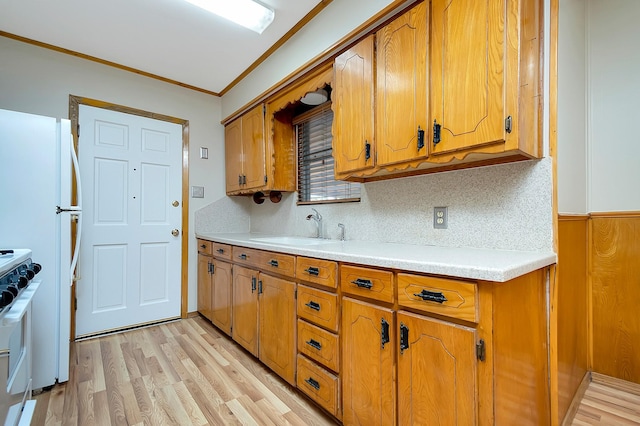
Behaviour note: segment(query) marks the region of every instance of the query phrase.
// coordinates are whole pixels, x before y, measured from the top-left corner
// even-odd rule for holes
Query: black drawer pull
[[[429,301],[436,302],[441,304],[447,301],[448,299],[440,292],[433,292],[426,290],[423,289],[421,293],[415,293],[414,296],[422,298],[425,301]]]
[[[304,342],[308,345],[314,348],[314,349],[321,350],[322,348],[322,347],[321,343],[316,341],[312,339],[308,340],[310,341]]]
[[[270,259],[269,265],[273,267],[277,268],[279,265],[278,261],[274,259],[272,259],[271,261]]]
[[[303,380],[309,385],[317,390],[321,389],[320,388],[320,383],[310,377],[310,378]]]
[[[313,301],[309,301],[305,306],[309,307],[311,309],[318,311],[320,311],[321,307],[319,303]]]
[[[223,254],[224,253],[224,249],[220,248],[216,251],[220,254]]]
[[[310,267],[304,271],[308,273],[309,274],[315,276],[319,276],[319,268],[315,267]]]
[[[247,258],[247,255],[244,253],[243,253],[239,255],[238,258],[244,260],[248,259]]]
[[[357,287],[362,288],[371,289],[373,286],[372,282],[370,280],[358,278],[357,279],[351,282],[351,283],[356,285]]]
[[[201,247],[199,248],[206,249],[207,246],[204,244],[203,244],[199,246]]]

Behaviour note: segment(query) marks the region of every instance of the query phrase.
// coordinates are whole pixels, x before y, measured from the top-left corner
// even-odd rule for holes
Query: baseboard
[[[580,384],[575,394],[569,407],[562,423],[562,426],[570,426],[574,418],[578,411],[581,402],[586,392],[589,385],[592,381],[592,373],[589,371],[587,371]]]

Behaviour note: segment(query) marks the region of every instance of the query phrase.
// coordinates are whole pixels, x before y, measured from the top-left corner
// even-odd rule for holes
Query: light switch
[[[200,158],[203,159],[208,159],[208,148],[204,147],[200,147]]]
[[[191,189],[191,194],[192,198],[204,198],[204,187],[202,186],[192,186]]]

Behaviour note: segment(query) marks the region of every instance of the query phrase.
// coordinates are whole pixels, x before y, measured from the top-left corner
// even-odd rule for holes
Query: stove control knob
[[[14,297],[18,295],[19,291],[18,287],[15,286],[15,284],[10,284],[12,285],[7,286],[7,289],[12,295]]]
[[[35,272],[33,273],[38,274],[42,269],[41,265],[37,263],[33,263],[31,266],[31,269]]]
[[[27,279],[30,280],[34,278],[35,274],[36,273],[32,270],[30,269],[26,269],[21,272],[23,274],[21,275],[26,275]]]
[[[26,276],[21,276],[18,278],[17,285],[19,289],[25,288],[28,285],[29,281]]]
[[[11,292],[6,290],[2,290],[0,294],[0,308],[2,308],[8,306],[13,301],[14,297],[14,296]]]

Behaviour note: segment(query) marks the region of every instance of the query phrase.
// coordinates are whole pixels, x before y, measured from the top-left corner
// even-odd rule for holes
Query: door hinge
[[[268,178],[266,174],[264,177],[264,183],[267,184]]]
[[[80,126],[81,125],[77,124],[77,136],[79,139],[80,135]]]
[[[511,133],[512,129],[512,116],[508,116],[505,120],[505,130],[507,133]]]
[[[479,339],[481,340],[476,344],[476,353],[477,359],[481,361],[485,361],[486,359],[486,354],[485,343],[483,339]]]
[[[77,311],[78,305],[78,300],[77,298],[78,297],[74,298],[74,310]]]

